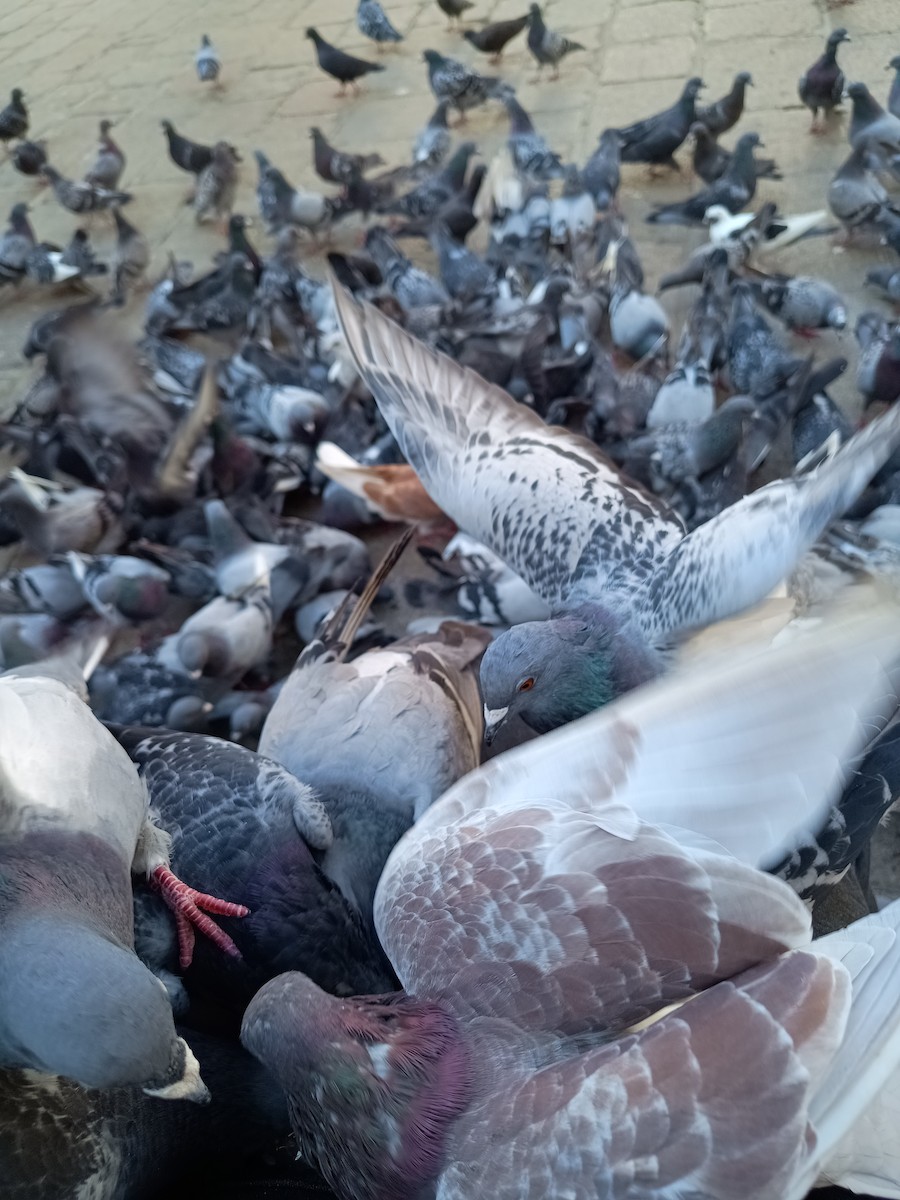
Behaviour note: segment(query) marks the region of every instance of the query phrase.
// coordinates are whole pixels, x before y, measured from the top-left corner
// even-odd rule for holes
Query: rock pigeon
[[[858,318],[854,333],[860,345],[860,353],[857,369],[857,385],[867,405],[875,403],[891,405],[900,397],[900,325],[893,326],[882,320],[878,313],[864,313]]]
[[[597,147],[588,160],[581,172],[582,181],[592,196],[598,212],[605,212],[614,206],[620,182],[620,156],[621,138],[617,130],[607,129],[600,136]]]
[[[356,17],[357,27],[364,37],[371,39],[381,47],[385,43],[398,43],[403,41],[403,35],[398,32],[387,16],[379,0],[359,0]]]
[[[887,266],[872,269],[867,272],[865,278],[865,283],[878,289],[891,301],[896,305],[900,305],[900,267]]]
[[[449,295],[439,282],[423,270],[415,266],[400,250],[396,243],[381,227],[375,226],[366,235],[366,249],[377,264],[388,288],[404,309],[409,310],[435,305],[443,305],[449,301]]]
[[[490,546],[554,607],[558,615],[547,623],[521,625],[497,638],[487,650],[481,672],[489,733],[516,714],[543,733],[660,674],[677,631],[709,625],[756,603],[778,583],[833,518],[844,512],[900,442],[900,412],[892,411],[871,424],[816,473],[764,487],[687,536],[664,505],[633,491],[588,445],[559,430],[545,427],[537,416],[456,363],[428,349],[375,310],[362,306],[336,287],[336,304],[344,335],[364,379],[408,461],[414,466],[433,499],[464,530]]]
[[[213,146],[211,161],[198,176],[197,186],[193,202],[196,221],[201,224],[212,211],[221,220],[231,215],[239,179],[238,162],[232,146],[228,142],[220,141]]]
[[[888,98],[887,105],[887,110],[892,114],[900,119],[900,55],[896,55],[890,61],[888,68],[895,72]]]
[[[214,278],[209,278],[181,288],[173,289],[169,294],[167,302],[174,316],[167,321],[165,328],[172,331],[206,331],[242,328],[246,323],[256,289],[253,264],[242,253],[230,255],[223,267],[213,273]]]
[[[752,282],[765,308],[783,321],[788,328],[799,333],[828,328],[840,330],[846,327],[847,319],[846,302],[833,286],[824,280],[803,276],[772,275]]]
[[[828,188],[827,199],[829,207],[844,227],[846,238],[856,231],[874,231],[885,212],[891,210],[890,198],[874,171],[878,164],[878,158],[872,154],[868,140],[864,139],[855,146],[850,155],[838,169]]]
[[[822,110],[825,120],[840,103],[844,95],[845,75],[837,63],[837,50],[840,44],[852,41],[845,28],[838,28],[829,33],[824,53],[799,80],[798,89],[801,101],[814,114],[810,131],[816,133],[824,131],[825,125],[818,125],[818,113]]]
[[[559,64],[563,58],[573,51],[585,50],[584,46],[550,29],[545,25],[540,7],[536,2],[529,5],[529,30],[527,40],[528,49],[538,64],[539,77],[544,65],[550,65],[554,68],[550,79],[559,79]]]
[[[296,188],[288,182],[282,172],[272,165],[264,154],[258,150],[254,152],[259,167],[259,180],[257,188],[257,198],[260,214],[272,234],[276,234],[286,226],[295,225],[313,232],[328,230],[335,219],[349,210],[349,205],[336,198],[327,197],[319,193]]]
[[[433,217],[448,200],[455,196],[463,189],[470,160],[476,153],[476,144],[470,141],[459,145],[450,159],[441,170],[425,179],[409,192],[384,207],[384,213],[396,214],[415,219]]]
[[[383,164],[383,159],[378,153],[366,154],[352,154],[340,151],[330,144],[320,129],[313,126],[310,131],[314,148],[314,167],[318,176],[327,182],[347,184],[357,176],[372,168]]]
[[[552,151],[543,137],[537,132],[529,115],[511,92],[507,90],[501,97],[510,119],[510,128],[508,144],[512,160],[517,170],[524,176],[538,181],[558,178],[564,173],[559,156]]]
[[[209,82],[218,83],[221,67],[221,62],[208,36],[204,34],[201,38],[201,45],[195,56],[195,62],[198,78],[202,82]]]
[[[376,895],[375,926],[405,990],[392,998],[334,999],[296,972],[276,978],[257,994],[244,1016],[241,1039],[287,1090],[295,1138],[342,1200],[427,1191],[454,1200],[485,1195],[588,1195],[621,1187],[653,1197],[692,1188],[703,1194],[802,1198],[857,1121],[877,1112],[882,1084],[897,1068],[900,903],[812,946],[809,913],[781,882],[756,870],[839,794],[870,712],[879,726],[897,700],[895,615],[882,612],[878,633],[827,627],[804,652],[789,646],[641,693],[604,715],[498,758],[461,781],[409,832],[390,858]],[[867,1164],[848,1147],[844,1169]],[[840,1083],[849,1070],[856,1086],[850,1096]],[[710,731],[720,752],[709,759]]]
[[[306,37],[313,41],[319,66],[324,72],[339,81],[340,87],[338,94],[339,98],[345,95],[348,82],[359,93],[358,80],[367,74],[385,70],[383,64],[369,62],[350,55],[327,42],[313,27],[306,29]]]
[[[691,126],[696,120],[695,101],[699,91],[705,86],[700,78],[694,77],[687,82],[678,101],[670,108],[625,128],[616,130],[619,136],[621,145],[620,156],[622,162],[643,162],[668,166],[677,170],[678,166],[673,157],[674,151],[686,140]]]
[[[144,235],[122,215],[118,207],[114,207],[112,211],[116,227],[116,245],[113,258],[112,271],[113,280],[111,302],[120,306],[124,304],[129,290],[139,284],[143,278],[150,260],[149,246]]]
[[[447,31],[452,30],[454,20],[458,25],[466,11],[474,7],[473,0],[437,0],[438,6],[441,10],[448,18],[448,22]]]
[[[441,100],[425,127],[417,134],[413,149],[413,165],[417,167],[435,168],[442,162],[449,150],[451,141],[447,123],[448,100]]]
[[[90,244],[88,233],[85,229],[76,229],[73,234],[68,245],[64,249],[59,260],[61,265],[74,267],[80,275],[84,277],[108,274],[108,264],[98,261],[94,248]]]
[[[694,141],[692,165],[695,173],[710,185],[723,176],[733,160],[733,153],[718,144],[705,125],[698,121],[691,128],[690,133]],[[757,179],[761,178],[782,179],[783,177],[773,159],[759,159],[754,156],[754,169]]]
[[[561,194],[552,200],[550,215],[550,231],[552,243],[560,245],[572,245],[593,231],[597,215],[597,210],[593,196],[584,183],[580,172],[574,164],[568,164],[564,170],[564,182]]]
[[[742,71],[735,76],[732,87],[729,92],[719,100],[711,104],[697,107],[697,121],[705,126],[713,138],[717,138],[732,128],[738,121],[743,113],[746,87],[754,85],[750,72]]]
[[[177,132],[170,121],[164,120],[161,124],[166,137],[168,150],[171,161],[182,170],[198,176],[212,162],[213,148],[192,141]]]
[[[35,552],[47,556],[72,550],[96,553],[114,553],[122,544],[124,537],[121,521],[121,505],[97,489],[85,486],[63,491],[51,491],[40,503],[16,480],[4,485],[0,493],[0,502],[5,516],[20,532],[23,539]]]
[[[755,196],[757,175],[754,158],[754,150],[763,144],[756,133],[745,133],[739,140],[728,167],[716,181],[687,200],[660,207],[646,217],[648,222],[666,224],[702,224],[706,211],[715,206],[722,206],[732,213],[740,211]]]
[[[463,34],[464,38],[479,51],[490,55],[490,63],[499,63],[506,45],[530,24],[531,18],[530,13],[521,17],[496,22],[485,26],[478,30],[466,30]]]
[[[51,164],[47,163],[41,168],[41,173],[49,182],[56,198],[62,207],[76,214],[82,214],[107,210],[113,207],[129,203],[132,198],[130,193],[98,187],[84,181],[74,181],[65,179]]]
[[[12,153],[11,157],[14,167],[22,174],[30,177],[39,176],[42,168],[48,160],[45,141],[23,141],[18,143]]]
[[[105,118],[100,123],[100,141],[97,155],[92,165],[84,176],[85,182],[92,186],[113,191],[117,189],[126,164],[125,156],[109,132],[114,123]]]
[[[165,836],[150,822],[146,790],[127,756],[71,687],[55,679],[24,671],[0,679],[4,730],[4,873],[10,884],[4,895],[3,983],[0,992],[0,1064],[65,1076],[88,1088],[136,1085],[164,1098],[209,1099],[192,1052],[175,1033],[171,1005],[158,980],[140,963],[133,950],[131,871],[147,874],[178,913],[181,930],[197,921],[225,947],[230,941],[199,909],[240,914],[245,910],[204,897],[186,887],[169,870]]]
[[[883,159],[900,155],[900,118],[887,111],[875,100],[867,86],[859,81],[848,85],[847,94],[852,102],[852,113],[849,130],[849,139],[852,146],[857,147],[863,142],[867,143],[874,154]]]
[[[20,88],[14,88],[11,93],[10,101],[0,112],[0,139],[5,145],[11,140],[24,139],[29,127],[29,115],[24,102],[24,94]]]
[[[501,80],[482,76],[472,71],[459,61],[445,56],[434,50],[426,50],[423,55],[428,67],[429,85],[438,102],[445,102],[458,110],[465,121],[466,111],[484,103],[490,98],[498,95],[498,89],[509,89]]]

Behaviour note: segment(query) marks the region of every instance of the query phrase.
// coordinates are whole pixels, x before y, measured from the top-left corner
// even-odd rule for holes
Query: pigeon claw
[[[195,942],[195,930],[199,931],[229,956],[240,958],[240,952],[233,941],[207,914],[237,917],[247,916],[250,910],[246,906],[229,902],[195,890],[184,883],[168,868],[160,865],[151,874],[152,882],[175,917],[179,947],[179,963],[182,970],[187,969],[191,964]]]

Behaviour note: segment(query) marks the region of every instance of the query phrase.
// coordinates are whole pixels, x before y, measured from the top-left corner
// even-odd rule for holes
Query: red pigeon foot
[[[246,906],[229,902],[195,890],[184,883],[170,870],[164,866],[159,866],[151,874],[151,879],[167,905],[175,914],[179,945],[179,965],[184,970],[191,965],[195,940],[194,927],[230,956],[240,958],[240,952],[231,938],[202,910],[218,915],[241,917],[248,915],[250,910]]]

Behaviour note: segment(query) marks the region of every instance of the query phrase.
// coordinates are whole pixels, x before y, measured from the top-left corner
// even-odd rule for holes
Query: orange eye
[[[533,677],[529,677],[519,682],[517,689],[520,692],[525,692],[530,690],[533,688],[535,681]]]

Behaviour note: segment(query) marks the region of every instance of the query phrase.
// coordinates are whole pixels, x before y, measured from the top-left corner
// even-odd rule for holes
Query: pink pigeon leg
[[[222,900],[191,888],[180,880],[167,867],[160,865],[151,872],[151,880],[175,916],[179,945],[179,962],[182,969],[186,969],[192,961],[196,928],[227,954],[233,957],[241,958],[240,952],[233,941],[203,910],[218,915],[241,917],[248,915],[250,910],[246,906]]]

